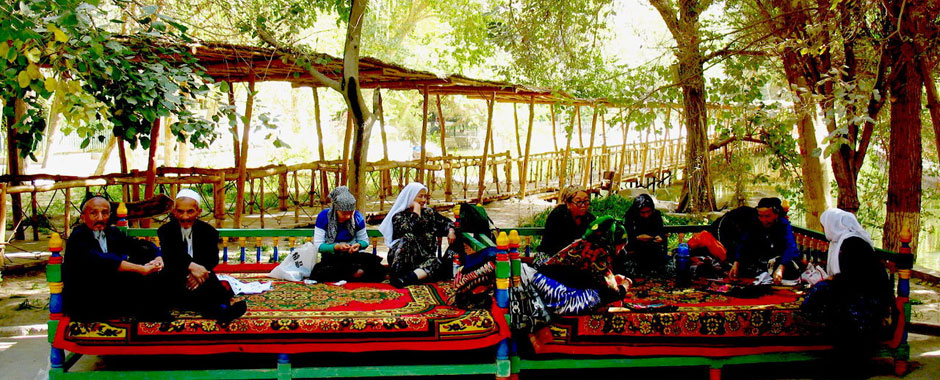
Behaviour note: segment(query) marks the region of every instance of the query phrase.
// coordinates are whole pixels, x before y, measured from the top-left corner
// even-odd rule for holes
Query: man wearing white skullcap
[[[243,315],[247,307],[244,301],[230,304],[233,295],[231,290],[223,286],[212,271],[219,262],[219,232],[206,222],[199,220],[201,198],[198,193],[190,189],[183,189],[177,194],[172,211],[173,220],[158,229],[158,236],[160,240],[166,265],[165,275],[167,288],[171,293],[176,305],[185,308],[198,310],[206,317],[228,322]]]

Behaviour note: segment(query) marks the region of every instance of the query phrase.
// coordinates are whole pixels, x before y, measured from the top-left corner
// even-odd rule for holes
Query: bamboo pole
[[[530,151],[534,122],[534,97],[530,95],[528,127],[525,148],[520,179],[520,197],[523,198],[526,196],[526,190],[528,179],[528,170]]]
[[[346,114],[347,116],[346,128],[343,149],[343,157],[341,158],[343,161],[342,171],[340,174],[340,184],[347,185],[348,182],[349,159],[351,136],[353,128],[353,123],[351,111],[347,110]],[[327,189],[323,189],[324,193],[328,193]]]
[[[642,184],[645,178],[646,174],[648,161],[648,157],[649,139],[650,129],[648,128],[646,132],[645,136],[643,140],[642,157],[642,164],[641,169],[638,175],[638,181]]]
[[[319,96],[317,87],[312,87],[313,98],[314,100],[315,122],[317,134],[319,142],[318,146],[319,160],[325,161],[324,144],[321,122],[321,114]],[[321,170],[321,174],[320,178],[321,182],[321,202],[325,204],[327,193],[327,181],[326,172]],[[314,198],[312,197],[313,191],[314,175],[311,171],[311,186],[310,207],[314,206]],[[383,145],[384,143],[384,126],[383,128]]]
[[[248,84],[248,91],[245,109],[245,113],[242,139],[241,140],[241,153],[239,154],[238,177],[236,184],[236,197],[235,214],[232,228],[242,228],[242,209],[244,200],[245,192],[244,188],[247,175],[247,160],[251,115],[252,115],[255,92],[255,86],[254,75],[251,75]]]
[[[264,186],[265,180],[264,177],[259,178],[259,191],[260,193],[259,212],[260,227],[265,229],[265,217],[264,219],[265,213],[265,188]]]
[[[589,140],[589,146],[587,151],[586,160],[583,168],[581,184],[582,187],[586,187],[588,184],[593,182],[592,164],[594,143],[594,137],[596,130],[598,115],[598,109],[596,105],[593,110],[591,129],[591,134]]]
[[[521,159],[523,155],[521,145],[521,140],[519,122],[517,106],[517,103],[513,103],[514,128],[516,148],[517,148],[516,155],[517,160]],[[517,161],[517,168],[519,171],[519,179],[521,184],[523,176],[522,169],[522,165]],[[508,184],[512,181],[507,180]]]
[[[428,86],[424,85],[422,92],[423,99],[422,106],[422,126],[420,146],[420,159],[422,166],[427,159],[427,152],[426,148],[427,138],[428,110],[428,103],[429,99],[428,94]],[[419,182],[424,183],[425,172],[423,168],[417,168],[416,181]]]
[[[486,167],[488,156],[488,151],[487,149],[490,144],[492,136],[492,128],[493,110],[495,102],[495,92],[492,92],[486,101],[487,105],[487,124],[485,138],[483,146],[483,153],[481,161],[478,189],[478,202],[482,203],[485,189],[485,181]]]
[[[491,170],[493,177],[493,182],[496,187],[496,192],[498,195],[501,191],[500,188],[500,184],[498,179],[497,164],[494,159],[494,161],[492,164]],[[495,147],[495,134],[490,140],[490,153],[495,159],[496,154]],[[480,202],[484,201],[480,198]],[[495,93],[494,95],[494,100],[495,98]],[[495,104],[495,99],[494,101],[494,106]]]

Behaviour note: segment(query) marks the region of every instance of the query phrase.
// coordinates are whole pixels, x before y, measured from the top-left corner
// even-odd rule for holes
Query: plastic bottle
[[[688,244],[680,241],[677,248],[677,253],[675,258],[676,262],[676,285],[679,287],[686,287],[690,285],[691,281],[691,262]]]

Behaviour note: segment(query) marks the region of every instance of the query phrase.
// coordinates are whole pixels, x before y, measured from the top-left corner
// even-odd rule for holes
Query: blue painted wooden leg
[[[277,377],[278,380],[291,380],[292,376],[291,366],[288,354],[278,354]]]

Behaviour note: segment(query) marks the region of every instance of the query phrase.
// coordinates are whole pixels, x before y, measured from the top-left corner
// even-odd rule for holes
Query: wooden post
[[[148,152],[148,165],[147,169],[145,187],[143,199],[149,199],[154,197],[156,176],[156,153],[159,143],[159,136],[161,128],[161,118],[157,117],[153,122],[150,135],[150,144]],[[140,221],[141,227],[148,228],[150,227],[150,218],[145,218]]]
[[[556,120],[555,109],[554,104],[550,104],[550,111],[552,128],[552,132],[554,151],[558,152],[559,148],[558,147],[556,128]]]
[[[6,236],[6,223],[7,219],[6,214],[7,210],[6,209],[7,183],[0,183],[0,237],[3,241],[0,241],[0,265],[5,265],[5,248],[8,240]],[[69,211],[68,206],[66,206],[66,214]]]
[[[427,152],[426,148],[427,138],[428,110],[428,103],[429,99],[428,94],[428,86],[424,85],[422,93],[423,97],[422,108],[422,126],[420,148],[420,152],[419,167],[416,174],[416,181],[424,183],[425,173],[425,162],[427,158]]]
[[[576,105],[576,110],[578,130],[579,144],[579,148],[583,148],[584,147],[583,138],[583,131],[580,110],[580,105]]]
[[[36,197],[37,193],[36,191],[31,191],[31,226],[33,238],[33,241],[38,241],[39,237],[38,220],[39,220],[38,213],[38,201]]]
[[[165,123],[163,123],[163,133],[164,157],[163,163],[165,167],[172,167],[171,156],[172,156],[174,139],[173,140],[170,127],[171,123],[169,120]],[[209,119],[207,116],[207,120]]]
[[[584,166],[581,183],[582,187],[586,187],[590,181],[592,184],[593,175],[592,170],[592,166],[594,142],[594,137],[596,130],[598,115],[598,108],[596,105],[593,110],[591,129],[591,135],[589,139],[589,144],[586,157],[586,161]]]
[[[69,236],[70,232],[71,216],[70,212],[71,208],[71,188],[65,188],[64,191],[65,196],[64,205],[64,213],[63,218],[64,224],[62,237],[66,238]],[[5,216],[5,210],[2,208],[0,208],[0,212]],[[2,221],[5,228],[5,217]],[[1,200],[5,199],[5,196],[0,197],[0,201]],[[4,236],[1,233],[0,236]]]
[[[239,156],[240,160],[238,167],[238,178],[236,184],[236,197],[235,214],[232,228],[242,228],[242,209],[244,200],[245,192],[244,188],[247,176],[247,160],[251,115],[252,115],[255,90],[254,74],[252,71],[248,84],[249,88],[248,95],[246,102],[243,132],[241,144],[241,152]]]
[[[116,144],[116,139],[113,135],[108,141],[99,161],[96,169],[94,173],[95,176],[101,175],[103,174],[108,161],[112,151],[113,151]]]
[[[626,168],[627,158],[628,129],[628,122],[622,117],[623,113],[623,109],[620,109],[621,128],[623,133],[623,143],[621,147],[621,154],[617,172],[614,177],[611,189],[611,192],[618,191]]]
[[[445,196],[445,202],[452,202],[453,184],[452,185],[453,178],[452,167],[451,160],[442,160],[442,165],[444,166]],[[442,157],[447,157],[446,138],[446,122],[443,115],[440,94],[436,95],[436,102],[440,127]]]
[[[278,190],[278,199],[279,203],[278,205],[280,211],[287,211],[288,189],[288,175],[287,171],[283,172],[284,173],[279,173]]]
[[[638,182],[642,184],[646,174],[647,169],[648,157],[649,139],[650,129],[648,128],[645,135],[642,147],[642,164],[641,169],[638,175]]]
[[[118,139],[118,143],[119,159],[121,174],[128,174],[128,166],[125,148],[125,142],[123,138],[119,137]],[[123,201],[127,203],[131,202],[129,187],[127,184],[122,184],[122,191]]]
[[[214,207],[213,209],[216,228],[223,228],[225,216],[225,174],[221,172],[220,178],[217,182],[213,183],[213,201]]]
[[[298,172],[294,170],[293,174],[294,186],[294,217],[294,223],[297,224],[299,223],[300,208],[301,208],[299,188]]]
[[[478,196],[477,198],[478,202],[482,203],[485,189],[485,182],[486,167],[488,155],[488,148],[490,144],[492,136],[492,126],[493,112],[495,101],[495,92],[493,92],[487,100],[487,125],[484,143],[483,146],[483,153],[480,167],[480,171],[478,187]]]
[[[559,169],[559,185],[558,190],[560,191],[564,189],[566,182],[568,161],[570,156],[572,136],[574,132],[575,120],[575,116],[577,115],[577,111],[575,110],[572,115],[571,124],[571,130],[567,133],[566,142],[566,147],[562,158],[561,165]]]
[[[3,100],[6,107],[13,103],[15,111],[13,116],[7,118],[7,174],[14,176],[22,174],[22,166],[18,151],[16,144],[17,138],[17,131],[14,126],[25,112],[25,104],[20,98],[14,99],[8,98]],[[21,225],[23,220],[22,199],[20,193],[14,193],[9,195],[11,196],[11,202],[14,232],[14,240],[25,240],[25,232]],[[15,185],[20,182],[11,182],[11,185]]]
[[[321,163],[325,160],[324,145],[324,141],[322,132],[320,103],[317,87],[313,87],[312,90],[314,102],[315,120],[316,129],[319,142],[318,147],[319,159]],[[320,172],[321,186],[321,202],[325,202],[327,193],[326,190],[328,186],[327,181],[326,172],[321,170]],[[314,178],[315,176],[313,171],[311,171],[311,190],[312,192]],[[310,206],[314,206],[314,200],[311,192],[310,202]]]
[[[340,174],[340,183],[345,186],[348,182],[349,157],[349,153],[351,140],[351,136],[353,128],[353,123],[351,111],[347,110],[347,118],[345,135],[343,148],[342,167],[342,171]]]
[[[238,134],[237,123],[231,126],[230,131],[232,135],[233,145],[233,150],[235,165],[237,167],[241,164],[240,155],[240,146]],[[228,102],[230,107],[234,110],[236,102],[235,95],[235,84],[231,83],[229,87],[228,96]],[[251,94],[249,94],[249,98],[251,98]]]
[[[264,185],[265,181],[265,177],[259,177],[259,189],[260,195],[259,210],[260,226],[262,229],[265,228],[264,216],[265,212],[265,190]]]
[[[527,133],[524,156],[522,163],[522,174],[520,177],[520,197],[523,198],[526,196],[526,190],[528,179],[528,168],[530,151],[531,141],[534,123],[534,96],[530,96],[529,107],[528,129]]]
[[[521,145],[521,141],[519,123],[517,107],[517,103],[512,103],[513,107],[514,124],[515,140],[517,149],[516,160],[512,160],[506,165],[511,166],[511,162],[515,161],[519,172],[519,179],[521,183],[523,177],[522,168],[521,162],[519,162],[523,155]],[[511,181],[507,180],[507,183],[511,183]],[[508,192],[512,190],[507,189]]]

